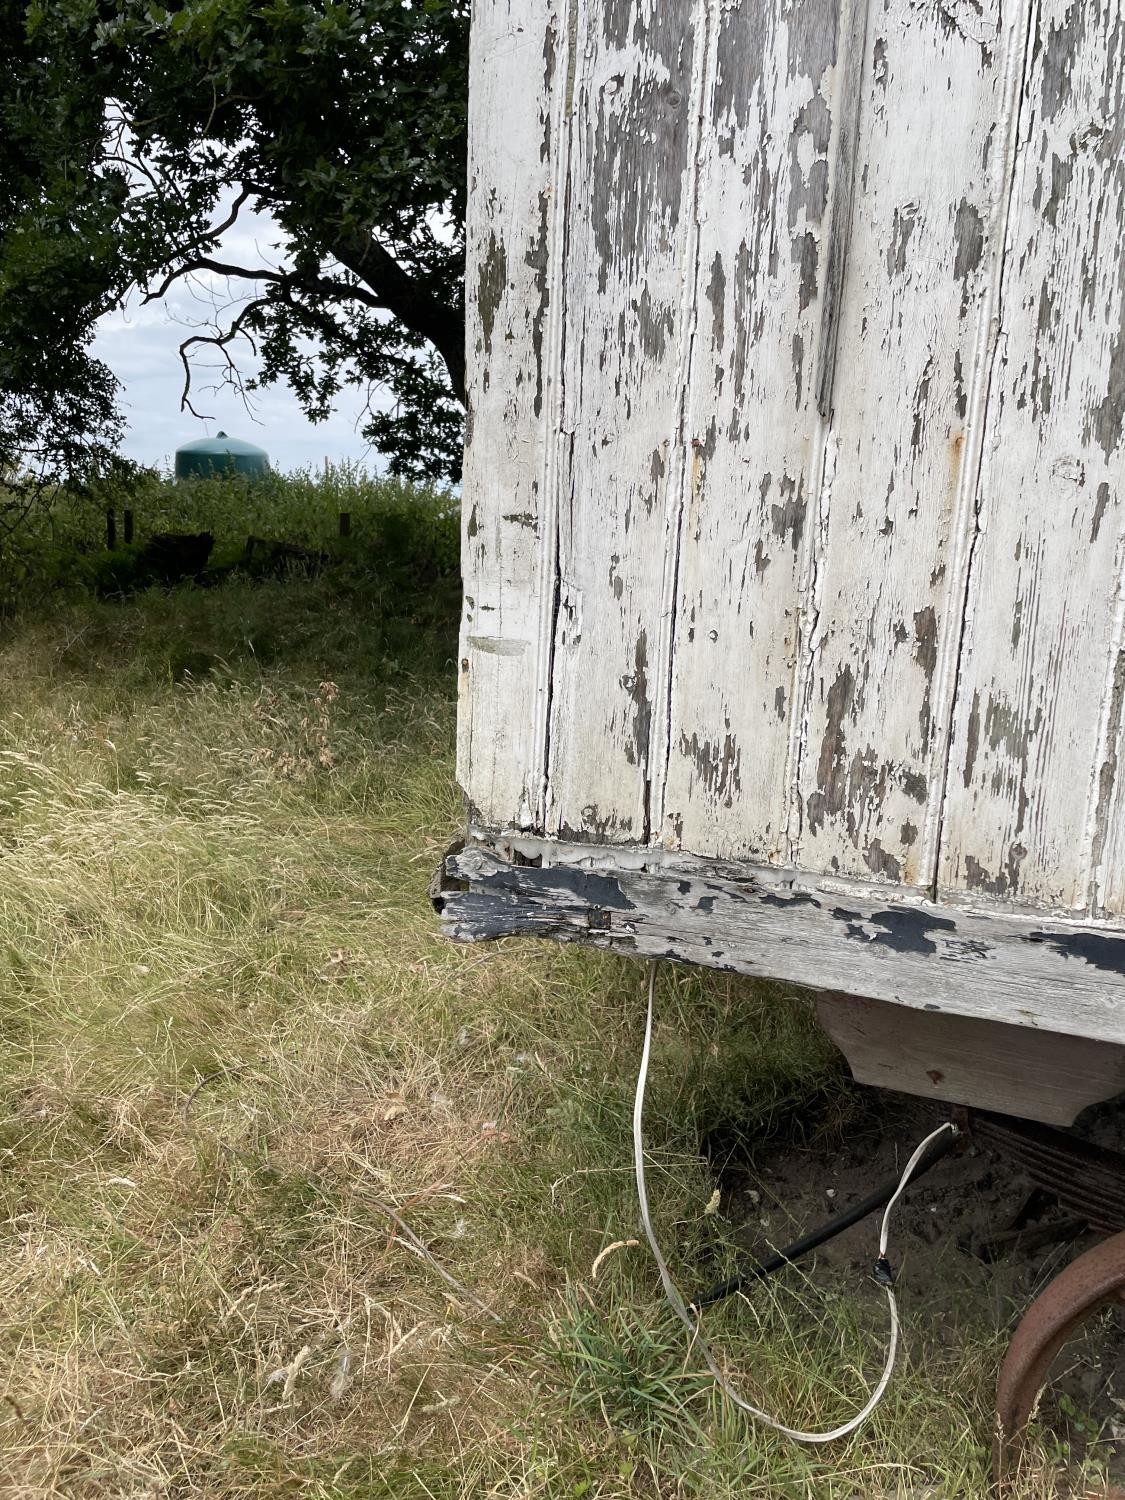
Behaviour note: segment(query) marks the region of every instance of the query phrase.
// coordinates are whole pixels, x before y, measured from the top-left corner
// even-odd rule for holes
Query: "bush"
[[[161,532],[210,533],[216,538],[209,571],[213,578],[241,566],[249,536],[264,538],[323,553],[341,565],[376,570],[383,576],[421,585],[457,577],[459,554],[458,500],[449,491],[371,475],[358,466],[343,464],[323,471],[272,472],[263,478],[207,477],[178,481],[152,470],[124,472],[74,491],[58,489],[45,493],[9,533],[0,533],[0,613],[9,613],[59,593],[126,593],[151,583],[141,558],[145,541]],[[106,546],[106,510],[115,509],[120,546],[111,551]],[[123,546],[124,510],[134,513],[133,545]],[[340,537],[340,514],[350,517],[350,535]]]

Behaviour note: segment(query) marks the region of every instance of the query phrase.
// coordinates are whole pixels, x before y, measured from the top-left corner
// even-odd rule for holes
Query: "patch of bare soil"
[[[942,1160],[910,1188],[892,1215],[890,1248],[909,1356],[915,1368],[924,1370],[928,1350],[958,1341],[959,1330],[971,1325],[1010,1332],[1033,1300],[1056,1274],[1099,1237],[1074,1224],[1073,1216],[1044,1194],[1032,1199],[1033,1184],[1010,1159],[976,1145]],[[723,1190],[724,1210],[752,1264],[856,1204],[884,1182],[899,1175],[917,1142],[951,1115],[948,1107],[881,1090],[861,1090],[861,1104],[843,1132],[829,1121],[797,1120],[747,1157],[712,1151]],[[1125,1314],[1120,1309],[1095,1316],[1059,1357],[1039,1407],[1038,1418],[1079,1459],[1092,1440],[1117,1484],[1125,1480]],[[804,1272],[818,1285],[870,1287],[881,1214],[874,1213],[801,1261]],[[1125,1101],[1085,1112],[1074,1132],[1102,1145],[1125,1152]],[[1021,1233],[1012,1227],[1026,1219]]]

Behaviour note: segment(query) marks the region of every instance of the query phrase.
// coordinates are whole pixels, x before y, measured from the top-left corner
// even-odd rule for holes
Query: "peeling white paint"
[[[1038,0],[1029,17],[1029,43],[1021,90],[1019,141],[1000,292],[1004,347],[993,368],[977,506],[987,523],[973,564],[938,876],[942,889],[972,888],[1059,910],[1125,913],[1120,826],[1124,810],[1112,747],[1122,731],[1119,597],[1125,524],[1120,503],[1125,477],[1125,10],[1119,0],[1078,7],[1060,0]],[[1109,119],[1111,150],[1088,128]]]
[[[754,0],[480,0],[474,11],[468,284],[472,423],[465,482],[465,577],[459,774],[482,826],[620,848],[651,845],[962,900],[1101,917],[1125,910],[1125,0],[885,0]]]

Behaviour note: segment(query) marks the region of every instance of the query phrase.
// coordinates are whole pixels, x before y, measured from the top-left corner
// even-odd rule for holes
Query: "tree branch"
[[[212,243],[234,225],[242,208],[253,195],[251,187],[243,186],[235,198],[227,217],[218,224],[198,235],[186,245],[177,248],[176,255],[187,256],[201,245]],[[158,193],[161,189],[161,185],[144,162],[138,159],[121,156],[115,156],[110,159],[138,169],[146,176]],[[168,274],[159,291],[146,293],[143,303],[162,298],[174,280],[192,267],[186,263],[180,270]],[[180,197],[176,184],[169,179],[168,185]]]
[[[198,418],[205,419],[195,408],[190,399],[192,373],[187,351],[195,345],[208,344],[220,349],[226,362],[226,373],[228,381],[236,388],[245,401],[245,389],[240,372],[227,346],[244,331],[243,325],[251,313],[260,307],[268,305],[268,298],[258,298],[249,302],[242,308],[225,333],[210,335],[195,334],[183,341],[178,350],[185,375],[184,385],[181,397],[181,410],[186,410]],[[250,335],[246,334],[253,350],[257,352],[256,346]]]
[[[243,186],[234,200],[228,217],[218,225],[213,227],[206,238],[216,239],[234,225],[242,208],[253,194],[248,186]]]
[[[407,327],[423,336],[434,346],[446,364],[456,397],[464,405],[465,397],[464,323],[455,310],[433,295],[418,278],[407,273],[389,252],[371,236],[355,232],[342,234],[333,242],[332,250],[337,260],[367,285],[385,308]]]
[[[167,273],[158,287],[144,295],[144,303],[163,299],[176,280],[197,271],[271,283],[287,294],[295,292],[327,301],[352,300],[379,311],[385,311],[431,344],[445,363],[456,398],[464,405],[465,395],[464,322],[458,311],[431,291],[421,276],[407,272],[393,255],[370,234],[342,231],[330,245],[334,258],[363,284],[358,286],[330,277],[304,275],[262,268],[256,270],[220,262],[208,256],[192,256]],[[251,195],[266,203],[271,196],[263,183],[245,182],[228,221],[216,227],[207,238],[217,237],[234,222],[239,207]]]
[[[326,277],[304,276],[296,272],[281,272],[265,268],[250,268],[217,261],[210,257],[197,257],[182,264],[167,274],[159,287],[145,294],[144,303],[162,299],[176,280],[199,270],[229,277],[268,282],[279,287],[286,293],[296,291],[331,300],[348,299],[357,300],[376,310],[389,310],[386,303],[363,287]]]

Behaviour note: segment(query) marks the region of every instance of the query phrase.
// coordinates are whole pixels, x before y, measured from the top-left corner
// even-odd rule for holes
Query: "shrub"
[[[123,472],[72,491],[59,488],[44,494],[0,540],[0,614],[39,603],[52,594],[81,592],[126,593],[153,582],[139,562],[145,541],[159,533],[213,533],[215,543],[211,561],[212,577],[239,568],[251,535],[321,552],[346,567],[377,570],[381,575],[422,585],[457,576],[459,550],[458,499],[452,492],[370,474],[357,465],[343,464],[320,471],[273,472],[263,478],[207,477],[178,481],[154,470]],[[112,551],[106,547],[106,511],[115,510],[119,545]],[[124,546],[124,511],[133,514],[133,545]],[[340,537],[340,514],[349,516],[349,535]]]

